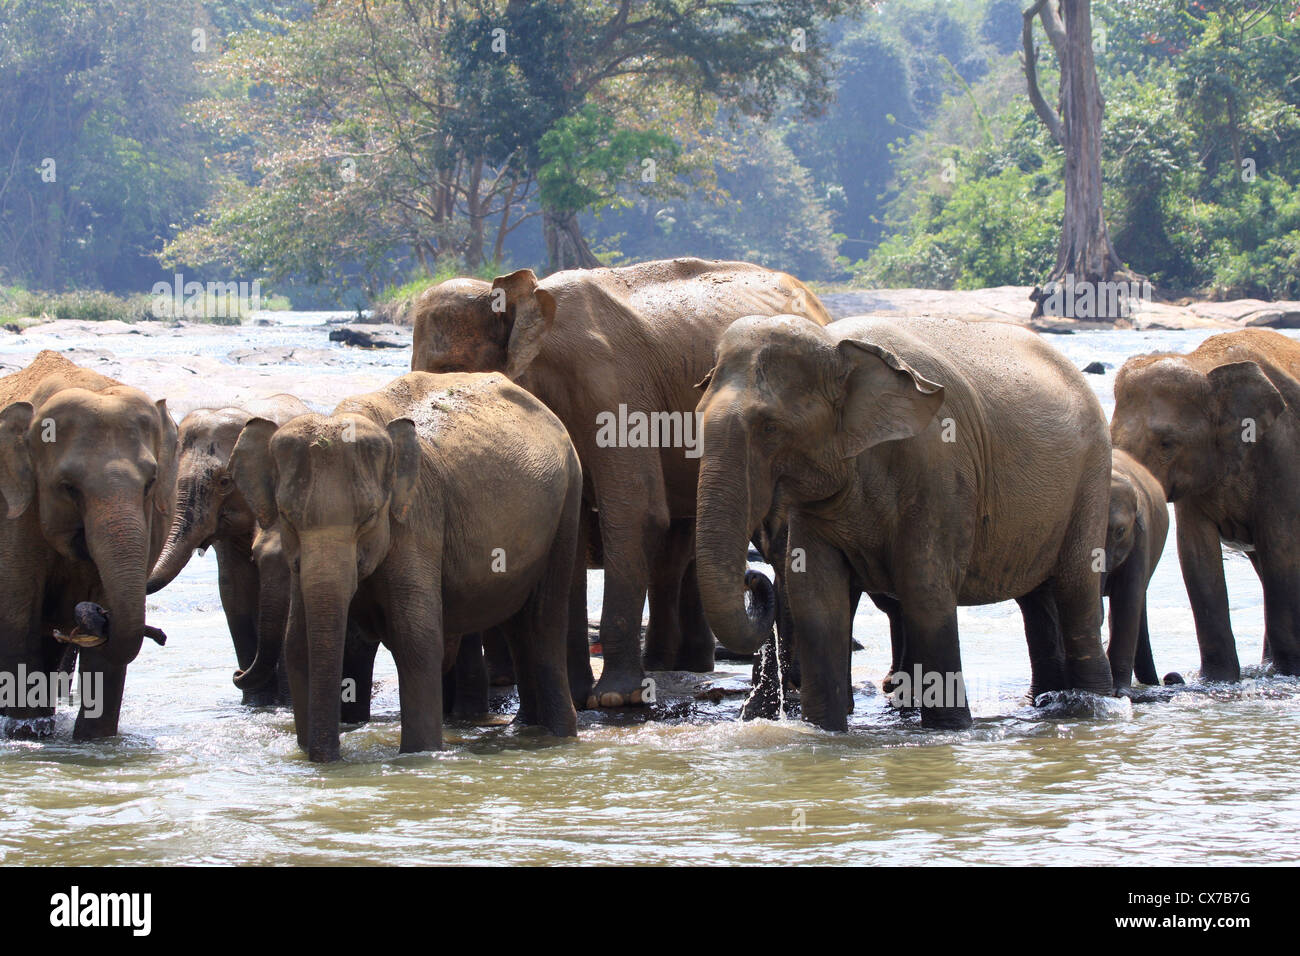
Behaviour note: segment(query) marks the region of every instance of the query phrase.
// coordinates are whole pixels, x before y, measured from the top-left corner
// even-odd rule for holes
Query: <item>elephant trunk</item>
[[[705,440],[709,451],[702,463],[698,488],[697,509],[696,566],[701,600],[709,625],[723,645],[738,653],[756,654],[771,635],[775,614],[775,597],[771,582],[761,573],[747,570],[746,564],[751,534],[762,519],[751,516],[752,505],[743,442],[739,443],[740,456],[726,450],[737,445],[735,440],[719,443],[713,434]],[[748,609],[745,600],[746,591],[751,596]]]
[[[145,631],[145,604],[150,546],[150,528],[140,494],[95,504],[88,511],[85,518],[87,548],[98,571],[102,586],[105,607],[109,616],[109,640],[98,649],[111,664],[124,666],[135,659],[141,647]]]
[[[262,622],[259,616],[259,623],[255,658],[248,668],[235,672],[233,682],[240,690],[249,693],[260,691],[277,678],[276,671],[282,652],[285,631],[282,620],[279,627],[261,627]]]
[[[305,616],[308,657],[307,747],[309,760],[319,762],[333,761],[339,759],[339,735],[344,654],[349,607],[357,585],[354,540],[330,535],[326,540],[302,540],[299,579]]]
[[[186,476],[178,482],[175,514],[166,541],[147,583],[147,593],[151,594],[167,586],[185,567],[194,551],[216,532],[219,511],[211,483],[191,476]]]

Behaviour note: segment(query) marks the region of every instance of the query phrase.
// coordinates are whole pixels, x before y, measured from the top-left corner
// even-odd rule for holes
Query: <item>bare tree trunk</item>
[[[1117,280],[1134,281],[1139,278],[1126,271],[1111,242],[1104,214],[1101,168],[1101,135],[1104,104],[1097,77],[1092,43],[1091,0],[1038,0],[1025,12],[1023,29],[1024,65],[1031,104],[1063,150],[1065,158],[1065,209],[1056,265],[1044,286],[1059,288],[1063,284],[1079,287]],[[1039,91],[1036,70],[1037,52],[1033,44],[1033,17],[1038,16],[1061,64],[1059,115],[1051,110]],[[1090,317],[1113,320],[1121,316],[1112,308],[1118,297],[1103,295],[1096,288],[1090,299],[1099,311]],[[1033,291],[1034,317],[1044,314],[1044,302],[1052,297],[1041,286]]]
[[[576,213],[559,213],[547,210],[543,214],[544,235],[546,241],[550,272],[576,268],[597,268],[600,263],[590,249],[581,233]]]
[[[475,271],[483,264],[484,236],[485,228],[482,191],[483,168],[484,160],[480,157],[473,162],[470,173],[469,182],[466,188],[466,206],[469,223],[469,234],[464,255],[465,265],[470,271]]]

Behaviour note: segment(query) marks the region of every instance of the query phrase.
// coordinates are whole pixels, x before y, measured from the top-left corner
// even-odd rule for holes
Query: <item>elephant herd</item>
[[[1015,599],[1023,612],[1033,694],[1072,688],[1109,695],[1156,682],[1144,598],[1175,508],[1178,548],[1207,680],[1240,679],[1222,566],[1223,544],[1246,551],[1264,585],[1266,657],[1282,675],[1300,675],[1300,518],[1293,486],[1300,476],[1300,344],[1267,329],[1214,335],[1193,353],[1138,356],[1119,370],[1110,424],[1081,372],[1035,333],[1008,325],[932,319],[831,319],[814,294],[792,276],[743,263],[679,259],[615,268],[451,280],[428,289],[415,304],[412,371],[321,416],[286,394],[235,408],[194,410],[177,427],[163,402],[48,352],[0,382],[0,674],[67,672],[103,680],[103,706],[78,713],[77,739],[116,735],[127,666],[160,630],[145,622],[145,596],[171,583],[196,549],[216,548],[221,597],[239,665],[234,678],[248,705],[292,704],[298,743],[313,761],[338,759],[340,725],[368,720],[374,655],[382,642],[398,668],[402,752],[441,748],[444,712],[483,710],[488,679],[518,684],[518,721],[572,737],[578,708],[638,706],[651,699],[646,670],[711,671],[716,640],[739,654],[759,654],[779,634],[790,664],[781,675],[756,666],[756,681],[797,683],[803,719],[843,731],[851,708],[851,620],[863,593],[888,615],[893,657],[885,686],[928,727],[963,728],[972,721],[963,686],[956,608]],[[586,573],[602,567],[601,676],[593,681],[587,630]],[[48,732],[54,703],[5,701],[9,727]],[[751,543],[774,568],[774,582],[746,565]],[[936,675],[941,694],[918,693],[911,675]],[[1110,645],[1101,644],[1102,599],[1110,597]]]

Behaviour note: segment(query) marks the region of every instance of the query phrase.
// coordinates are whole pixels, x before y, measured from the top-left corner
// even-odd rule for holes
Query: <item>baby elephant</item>
[[[1146,608],[1146,592],[1151,577],[1162,554],[1169,527],[1167,504],[1162,488],[1149,471],[1125,452],[1117,448],[1112,453],[1111,489],[1103,594],[1110,599],[1110,638],[1108,656],[1116,690],[1121,691],[1131,686],[1134,675],[1141,684],[1160,686],[1151,651]]]
[[[582,476],[576,454],[562,423],[541,403],[500,374],[416,374],[403,375],[379,391],[347,399],[328,417],[313,414],[295,418],[278,429],[273,422],[255,418],[241,432],[230,466],[237,485],[264,528],[277,523],[291,574],[289,620],[283,640],[299,744],[314,762],[338,759],[345,638],[351,622],[389,647],[399,674],[402,753],[439,749],[443,743],[443,672],[455,659],[460,635],[502,625],[516,665],[520,702],[517,722],[542,725],[556,735],[574,736],[577,724],[566,666],[567,609],[576,547]],[[280,656],[273,635],[266,634],[251,670],[255,676]],[[589,668],[585,642],[570,655],[570,667]]]
[[[193,410],[182,421],[179,430],[179,461],[172,523],[163,551],[149,576],[147,591],[151,594],[167,586],[184,569],[194,551],[214,547],[217,557],[220,595],[239,666],[248,669],[256,656],[259,630],[283,631],[288,607],[288,571],[275,529],[259,530],[252,510],[235,486],[228,464],[243,426],[256,417],[282,424],[310,411],[299,399],[286,394],[279,394],[241,406]],[[243,703],[256,707],[288,702],[288,689],[281,673],[276,680],[243,690]]]

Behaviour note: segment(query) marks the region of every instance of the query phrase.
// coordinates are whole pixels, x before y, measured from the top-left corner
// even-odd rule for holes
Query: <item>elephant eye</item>
[[[217,480],[218,488],[224,493],[230,490],[234,483],[232,476],[228,474],[222,474]]]

